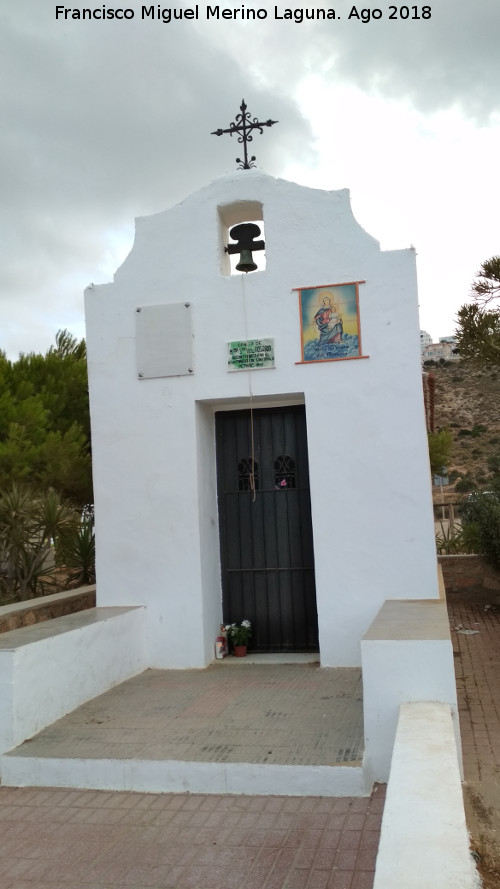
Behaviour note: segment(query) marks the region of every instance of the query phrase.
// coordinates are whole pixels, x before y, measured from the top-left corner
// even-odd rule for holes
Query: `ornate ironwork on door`
[[[249,410],[216,413],[217,465],[219,515],[224,621],[238,622],[247,617],[253,624],[252,646],[253,651],[316,651],[318,639],[305,412],[302,405],[283,408],[254,410],[252,424]]]
[[[247,457],[238,462],[237,473],[238,471],[238,487],[239,491],[259,490],[259,468],[257,462],[250,457]]]
[[[283,490],[286,488],[296,488],[296,481],[295,462],[292,457],[285,455],[281,455],[274,461],[275,483],[275,488]]]

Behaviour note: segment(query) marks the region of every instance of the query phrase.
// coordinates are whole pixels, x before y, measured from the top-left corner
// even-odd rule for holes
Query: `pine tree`
[[[483,263],[471,288],[471,292],[474,302],[461,306],[458,313],[457,344],[458,351],[461,359],[469,362],[479,368],[500,366],[500,309],[491,303],[500,297],[500,256],[495,256]]]
[[[17,361],[11,362],[0,351],[0,488],[6,488],[13,482],[22,482],[37,490],[44,490],[51,486],[79,506],[93,500],[91,471],[89,406],[85,341],[77,342],[66,330],[58,332],[55,345],[44,355],[32,353],[20,356]]]

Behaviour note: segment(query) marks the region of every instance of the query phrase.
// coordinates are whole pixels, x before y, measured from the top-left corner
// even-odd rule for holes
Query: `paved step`
[[[2,784],[12,786],[62,786],[182,792],[353,795],[366,794],[362,769],[363,747],[363,725],[361,672],[358,668],[328,669],[311,663],[287,664],[224,661],[204,670],[172,671],[148,670],[80,707],[0,758]]]

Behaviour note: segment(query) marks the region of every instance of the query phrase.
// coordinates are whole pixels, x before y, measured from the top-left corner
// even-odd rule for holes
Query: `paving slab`
[[[372,889],[385,789],[376,785],[370,797],[271,796],[111,792],[54,788],[0,788],[0,889],[128,889],[234,889]],[[205,671],[147,672],[72,713],[14,752],[29,757],[39,744],[39,756],[72,756],[71,743],[63,753],[65,730],[71,725],[72,740],[100,756],[105,744],[124,752],[129,732],[148,726],[144,736],[135,736],[142,749],[164,750],[181,737],[199,753],[202,746],[208,761],[221,761],[230,751],[190,736],[193,730],[201,731],[205,719],[215,732],[218,723],[234,732],[233,754],[237,747],[248,756],[248,745],[238,742],[237,728],[254,731],[253,754],[263,761],[271,747],[263,742],[261,724],[272,727],[276,750],[282,761],[303,757],[328,745],[325,737],[335,738],[335,752],[329,759],[338,761],[344,747],[362,753],[361,689],[359,671],[330,671],[302,664],[273,675],[252,664],[241,664],[226,678],[228,663]],[[486,813],[496,828],[499,796],[500,753],[500,706],[498,672],[500,665],[500,613],[494,609],[456,603],[449,606],[454,646],[466,782],[484,799]],[[145,736],[171,724],[172,733],[152,741]],[[340,730],[334,717],[344,713],[353,731]],[[195,694],[189,684],[204,675],[207,681]],[[259,707],[256,703],[257,684],[263,691]],[[479,630],[473,634],[460,634],[460,628]],[[224,694],[217,680],[223,676]]]
[[[361,670],[357,668],[331,669],[308,663],[290,664],[254,663],[217,663],[204,670],[148,670],[78,708],[8,754],[17,757],[135,760],[178,760],[207,763],[241,763],[315,766],[360,765],[364,748]]]
[[[183,889],[372,889],[385,793],[385,787],[375,786],[369,798],[325,799],[314,797],[155,794],[36,788],[0,788],[0,889]]]
[[[467,821],[479,862],[485,889],[497,889],[500,885],[500,608],[494,605],[456,600],[449,596],[448,607],[453,645],[465,779],[464,789]]]

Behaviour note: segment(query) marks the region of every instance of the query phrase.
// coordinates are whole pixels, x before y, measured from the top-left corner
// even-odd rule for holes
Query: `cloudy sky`
[[[44,0],[0,0],[0,251],[0,347],[13,359],[21,352],[46,351],[60,327],[84,336],[83,288],[109,279],[132,245],[134,217],[160,211],[233,168],[240,148],[234,139],[210,136],[212,129],[230,126],[244,97],[252,116],[280,121],[252,143],[259,167],[271,174],[320,188],[349,188],[356,219],[385,249],[417,247],[421,324],[435,339],[454,332],[456,309],[468,299],[470,284],[483,259],[499,253],[500,159],[500,5],[497,0],[437,0],[429,6],[352,5],[352,0],[332,0],[336,20],[299,22],[284,18],[286,9],[313,10],[318,7],[250,3],[218,9],[261,10],[259,21],[207,18],[207,4],[198,4],[199,18],[170,21],[141,17],[142,4],[129,0],[127,8],[105,3],[105,10],[126,8],[135,14],[126,21],[56,17],[56,2]],[[380,18],[362,22],[362,9],[380,9]],[[194,8],[187,3],[170,7],[154,5],[154,11]]]

